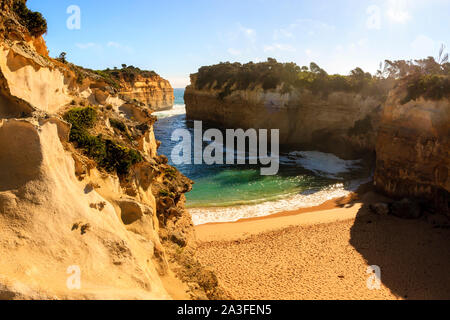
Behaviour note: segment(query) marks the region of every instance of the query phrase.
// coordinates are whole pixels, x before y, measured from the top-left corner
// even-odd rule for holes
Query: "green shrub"
[[[422,97],[428,100],[439,100],[445,97],[450,97],[450,78],[447,76],[434,74],[430,75],[414,75],[406,78],[407,83],[407,93],[406,97],[402,100],[402,104],[405,104],[412,100],[416,100]]]
[[[111,126],[117,129],[122,132],[126,132],[127,131],[127,127],[122,121],[114,119],[110,119],[110,122]]]
[[[114,88],[118,89],[120,86],[119,84],[110,73],[109,73],[105,71],[97,70],[92,72],[96,73],[99,76],[103,78],[105,81],[107,83]]]
[[[41,13],[32,11],[28,9],[24,0],[15,0],[12,8],[19,18],[22,24],[27,28],[31,35],[37,37],[42,35],[47,32],[47,22]]]
[[[116,88],[119,88],[119,80],[124,79],[125,81],[133,83],[138,76],[149,78],[154,77],[159,75],[155,71],[142,70],[134,66],[130,66],[122,65],[122,69],[115,68],[114,70],[109,69],[103,70],[99,70],[93,71],[98,75],[105,79],[107,83]]]
[[[102,157],[99,161],[100,166],[111,172],[115,170],[118,174],[122,174],[124,175],[128,173],[132,165],[143,161],[143,157],[138,151],[124,147],[115,142],[111,140],[104,140],[105,148],[105,152]]]
[[[70,135],[70,141],[76,143],[77,147],[83,149],[87,156],[95,160],[99,166],[110,172],[116,172],[121,175],[125,175],[129,173],[131,166],[135,164],[143,161],[143,157],[138,151],[122,146],[116,142],[109,139],[104,139],[101,135],[95,136],[90,134],[88,130],[94,126],[97,118],[97,113],[95,109],[90,106],[85,108],[75,108],[67,112],[64,117],[66,121],[72,124]]]
[[[170,194],[170,192],[164,189],[163,189],[159,191],[159,195],[163,197],[168,197]]]
[[[79,107],[80,108],[74,108],[70,110],[65,114],[64,118],[67,122],[71,123],[73,127],[82,128],[88,129],[94,126],[97,119],[97,112],[94,108],[90,107],[83,108]]]
[[[176,195],[174,193],[164,189],[163,189],[159,191],[159,195],[162,197],[176,198],[175,197]]]
[[[165,168],[164,171],[167,177],[168,175],[169,179],[175,179],[177,176],[177,169],[176,169],[173,167],[167,167],[169,168]]]
[[[212,89],[221,90],[217,96],[221,100],[228,96],[235,90],[247,90],[259,85],[265,90],[270,90],[275,89],[281,85],[281,92],[284,94],[290,93],[294,88],[303,88],[308,89],[316,93],[321,93],[326,95],[333,91],[360,92],[367,95],[372,95],[379,94],[381,90],[379,85],[382,80],[373,77],[359,68],[353,70],[349,76],[333,75],[329,75],[315,63],[311,63],[309,67],[303,67],[301,68],[294,63],[279,63],[274,59],[269,58],[266,62],[256,63],[251,62],[247,64],[233,63],[222,63],[215,65],[200,68],[195,78],[196,79],[195,86],[198,90],[207,89]]]
[[[122,121],[115,119],[110,119],[110,123],[113,128],[115,128],[121,132],[130,140],[132,139],[127,127]]]

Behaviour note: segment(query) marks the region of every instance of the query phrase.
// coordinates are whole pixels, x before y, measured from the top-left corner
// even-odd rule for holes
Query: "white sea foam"
[[[339,184],[320,190],[315,191],[311,190],[303,193],[294,195],[284,199],[266,202],[254,205],[244,205],[232,207],[212,208],[193,208],[189,210],[195,225],[200,225],[210,223],[234,222],[243,219],[262,217],[272,215],[280,212],[312,207],[320,205],[330,200],[347,196],[354,192],[361,185],[369,182],[372,178],[354,180],[345,186],[343,184]]]
[[[186,114],[186,108],[184,104],[175,104],[172,109],[162,111],[153,113],[153,115],[157,117],[158,118],[166,118],[181,115]]]
[[[332,154],[315,151],[296,151],[290,153],[286,156],[280,158],[280,163],[287,165],[291,164],[294,165],[299,165],[306,169],[311,171],[320,176],[333,179],[343,179],[341,175],[352,171],[361,167],[362,160],[344,160]]]

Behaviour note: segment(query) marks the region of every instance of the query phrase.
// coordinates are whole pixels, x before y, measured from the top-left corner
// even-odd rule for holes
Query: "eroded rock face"
[[[174,103],[174,90],[169,82],[159,76],[145,77],[139,75],[132,81],[126,81],[121,78],[120,85],[120,94],[127,99],[136,100],[144,104],[154,110],[161,110],[173,107]]]
[[[333,153],[345,159],[354,159],[371,153],[375,150],[376,136],[384,97],[364,97],[357,94],[341,92],[334,92],[327,96],[315,95],[308,91],[294,90],[290,93],[282,94],[280,88],[274,91],[265,91],[261,89],[242,91],[235,91],[223,99],[219,99],[219,90],[198,90],[192,85],[186,89],[185,96],[187,115],[189,119],[206,121],[227,128],[280,129],[280,143],[293,147],[309,148],[320,151]]]
[[[32,298],[44,293],[46,298],[61,299],[70,298],[93,299],[109,297],[115,299],[126,298],[145,299],[170,298],[165,289],[155,266],[151,262],[154,255],[154,247],[159,244],[157,231],[152,222],[153,208],[143,210],[145,214],[133,217],[133,223],[138,225],[140,233],[128,231],[130,221],[120,218],[111,200],[102,196],[95,190],[87,190],[85,184],[76,179],[73,160],[63,148],[59,138],[56,124],[48,122],[41,126],[26,120],[3,120],[0,126],[0,149],[9,151],[0,153],[0,163],[3,169],[0,178],[0,252],[2,257],[9,257],[0,261],[1,279],[2,286],[10,287],[11,298]],[[81,272],[81,288],[72,292],[67,284],[68,276],[67,271],[70,266],[77,266]],[[129,207],[123,207],[122,217],[131,213]]]
[[[160,234],[180,232],[186,240],[186,251],[194,250],[193,227],[190,215],[184,209],[184,193],[190,191],[192,182],[166,163],[157,153],[158,144],[153,133],[154,118],[148,108],[140,103],[125,100],[100,76],[47,57],[45,42],[40,38],[32,38],[10,10],[11,0],[0,0],[0,118],[0,258],[0,299],[183,299],[194,298],[187,285],[175,277],[170,256],[181,248],[171,239],[161,241]],[[103,170],[76,145],[69,142],[70,124],[63,120],[65,112],[75,107],[81,108],[92,105],[98,116],[92,134],[106,136],[125,147],[132,148],[142,155],[142,161],[133,165],[126,176]],[[158,92],[168,91],[169,84],[154,78],[154,91],[142,89],[142,97],[159,106],[170,100],[170,94],[158,96]],[[171,199],[170,205],[163,208],[158,204],[162,195]],[[194,262],[193,258],[187,264],[178,263],[176,269],[179,274]],[[111,126],[111,118],[120,122],[122,131]],[[186,277],[185,283],[196,281]]]
[[[440,211],[448,213],[450,185],[450,101],[446,99],[435,101],[421,99],[416,101],[411,101],[403,105],[399,102],[406,95],[404,87],[398,86],[390,95],[384,109],[377,144],[377,165],[375,177],[375,183],[381,190],[394,197],[414,197],[427,199],[433,202]]]

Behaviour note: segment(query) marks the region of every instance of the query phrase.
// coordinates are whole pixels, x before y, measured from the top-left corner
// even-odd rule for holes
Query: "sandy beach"
[[[199,244],[197,255],[201,262],[215,271],[223,287],[234,299],[266,299],[270,300],[285,299],[393,299],[450,299],[450,252],[447,248],[450,243],[450,229],[436,229],[425,220],[402,220],[394,217],[374,215],[367,206],[384,199],[370,190],[362,195],[330,201],[318,207],[276,214],[272,216],[229,223],[201,225],[196,227]],[[381,271],[381,282],[379,288],[369,289],[367,283],[369,278],[368,267],[377,265]]]

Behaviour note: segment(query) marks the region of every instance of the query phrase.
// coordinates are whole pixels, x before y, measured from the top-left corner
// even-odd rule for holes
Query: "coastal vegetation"
[[[416,74],[411,76],[406,80],[408,81],[407,88],[407,93],[406,97],[402,100],[402,104],[405,104],[412,100],[416,100],[420,98],[424,98],[426,100],[440,100],[444,98],[450,98],[450,78],[449,76],[434,74],[430,75],[426,74]]]
[[[118,81],[122,79],[128,82],[132,83],[140,76],[146,78],[157,77],[158,75],[155,71],[141,70],[140,68],[123,64],[121,69],[116,68],[112,69],[99,70],[93,71],[98,75],[99,75],[105,79],[109,82],[113,83],[118,85]]]
[[[119,90],[121,86],[119,81],[126,81],[124,82],[134,83],[138,77],[148,78],[159,77],[159,75],[154,71],[142,70],[138,67],[122,65],[122,69],[114,68],[115,69],[95,70],[81,67],[72,63],[68,62],[66,52],[62,52],[55,60],[68,66],[74,72],[76,76],[76,80],[78,84],[82,84],[85,78],[92,78],[99,77],[105,82],[113,89]]]
[[[438,58],[430,57],[420,60],[411,60],[385,61],[374,76],[358,67],[354,69],[346,76],[336,74],[330,75],[313,61],[309,66],[299,66],[294,63],[280,63],[270,57],[266,62],[256,63],[250,62],[246,64],[225,62],[210,66],[201,67],[195,77],[194,87],[198,90],[208,89],[219,90],[219,99],[223,99],[236,90],[251,90],[259,86],[266,91],[280,88],[282,94],[286,94],[295,89],[307,89],[316,94],[328,95],[329,93],[337,91],[358,93],[366,96],[381,95],[385,93],[385,81],[400,80],[406,81],[408,94],[402,103],[422,97],[426,99],[438,100],[450,95],[450,64],[448,60],[448,54],[443,54],[444,47],[442,47]]]
[[[12,8],[13,10],[20,20],[20,21],[28,30],[32,36],[37,37],[41,36],[47,32],[47,22],[41,13],[32,11],[27,8],[25,0],[15,0]]]
[[[128,174],[132,165],[143,161],[143,157],[138,151],[121,145],[117,142],[110,139],[103,138],[102,135],[94,135],[89,132],[95,125],[97,118],[97,111],[92,107],[78,107],[70,110],[64,115],[64,119],[72,125],[70,133],[70,141],[76,143],[77,147],[83,150],[87,156],[95,160],[99,166],[109,172],[116,172],[122,175]]]
[[[314,62],[307,66],[300,67],[294,63],[280,63],[270,57],[266,62],[256,63],[251,62],[246,64],[234,63],[227,62],[200,68],[196,76],[195,88],[200,90],[208,88],[211,89],[223,90],[218,96],[222,99],[229,95],[233,90],[245,90],[254,88],[260,86],[265,90],[270,90],[275,89],[280,86],[283,93],[287,93],[294,89],[308,89],[316,93],[328,94],[333,91],[362,92],[367,95],[380,93],[382,89],[380,81],[383,79],[375,77],[359,68],[352,71],[349,76],[335,75],[329,75],[325,70],[321,68]]]
[[[407,89],[407,95],[402,101],[403,104],[421,98],[428,100],[439,100],[450,96],[450,64],[448,61],[448,54],[444,54],[444,46],[442,46],[438,58],[430,57],[420,60],[412,60],[408,61],[402,60],[391,62],[393,61],[385,60],[385,65],[383,70],[378,71],[378,74],[383,77],[388,77],[396,79],[401,79],[406,83]]]

